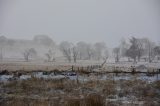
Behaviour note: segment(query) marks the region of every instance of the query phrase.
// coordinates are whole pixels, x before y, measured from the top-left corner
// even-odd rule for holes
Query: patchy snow
[[[21,77],[20,75],[20,80],[26,80],[31,78],[31,75],[22,75]]]
[[[130,80],[137,79],[147,81],[148,83],[153,82],[159,80],[160,80],[160,74],[156,74],[151,76],[147,76],[147,75],[143,73],[139,74],[131,75],[133,74],[117,74],[117,75],[112,73],[108,74],[101,74],[99,75],[92,73],[88,75],[83,75],[69,74],[71,73],[63,74],[65,73],[61,74],[61,73],[55,75],[54,73],[50,73],[44,74],[44,72],[33,72],[33,73],[26,75],[22,75],[18,78],[19,77],[14,78],[14,76],[12,75],[0,75],[0,81],[7,81],[15,79],[15,80],[26,80],[31,78],[32,76],[36,78],[51,79],[58,79],[69,78],[71,80],[77,80],[77,79],[82,82],[84,82],[94,80],[116,80],[114,81],[123,80]]]
[[[1,82],[5,82],[14,77],[12,76],[14,75],[0,75],[0,82],[3,81]]]
[[[43,72],[37,72],[32,75],[36,78],[50,79],[60,79],[67,78],[63,75],[55,75],[51,74],[47,75],[44,75]]]

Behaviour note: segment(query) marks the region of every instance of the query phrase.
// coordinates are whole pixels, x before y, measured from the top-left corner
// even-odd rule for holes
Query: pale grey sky
[[[130,36],[147,37],[155,41],[160,42],[160,0],[0,0],[0,35],[4,35],[10,38],[28,39],[32,39],[34,35],[40,34],[44,34],[50,36],[57,42],[61,41],[66,40],[73,42],[84,41],[92,43],[100,41],[106,42],[109,47],[112,46],[117,45],[122,37],[129,38]]]

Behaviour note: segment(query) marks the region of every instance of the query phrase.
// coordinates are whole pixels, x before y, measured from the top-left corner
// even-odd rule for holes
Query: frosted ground
[[[28,106],[26,105],[33,106],[71,106],[91,106],[86,103],[91,103],[95,104],[99,104],[94,106],[148,106],[159,106],[160,102],[159,100],[160,90],[159,88],[160,74],[151,75],[147,75],[146,73],[135,74],[123,73],[116,74],[112,73],[104,73],[107,72],[111,72],[117,70],[122,70],[127,72],[131,72],[131,67],[135,67],[137,71],[144,72],[153,71],[159,70],[160,66],[159,62],[148,63],[146,62],[138,62],[137,64],[133,64],[133,62],[127,62],[123,61],[115,64],[113,60],[108,60],[106,64],[102,67],[98,68],[94,68],[91,73],[88,74],[79,72],[72,72],[72,66],[77,67],[84,68],[88,66],[101,65],[104,61],[79,61],[76,63],[68,63],[67,61],[61,60],[55,62],[35,61],[33,60],[29,62],[25,62],[21,59],[17,61],[11,59],[6,61],[0,62],[0,70],[7,70],[8,74],[0,75],[0,105],[5,106]],[[23,74],[17,77],[15,72]],[[56,70],[58,73],[53,72]],[[27,102],[25,101],[33,101],[31,102]],[[92,102],[87,101],[91,100]]]

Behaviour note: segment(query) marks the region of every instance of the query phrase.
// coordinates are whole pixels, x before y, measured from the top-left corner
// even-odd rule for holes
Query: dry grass
[[[105,98],[100,95],[96,94],[92,94],[88,95],[85,99],[85,105],[83,106],[105,106]]]
[[[82,99],[72,99],[74,98],[68,99],[66,101],[65,106],[105,106],[105,98],[100,95],[96,94],[90,94],[86,96]]]
[[[16,81],[12,81],[8,83],[1,83],[0,86],[1,89],[4,89],[3,92],[1,90],[0,98],[5,98],[0,100],[0,106],[110,106],[123,105],[122,103],[117,101],[113,102],[109,102],[105,103],[105,99],[108,98],[113,95],[117,95],[120,97],[126,97],[135,96],[138,100],[142,101],[146,101],[145,103],[146,105],[148,100],[149,104],[159,104],[158,102],[154,103],[151,101],[158,101],[160,97],[160,81],[157,81],[153,83],[149,84],[145,81],[137,80],[122,80],[114,82],[112,81],[114,80],[108,80],[104,81],[94,80],[86,82],[81,82],[77,83],[77,81],[66,79],[51,80],[47,80],[35,78],[32,78],[28,80]],[[120,91],[117,90],[117,86],[121,87]]]
[[[2,106],[60,106],[58,102],[58,100],[51,100],[41,99],[37,99],[23,98],[11,98],[10,100],[2,104],[0,104]]]
[[[73,98],[65,100],[64,106],[81,106],[82,99],[81,101],[81,99],[76,99]]]
[[[57,100],[55,99],[56,100],[50,99],[52,100],[46,99],[38,99],[22,98],[11,98],[6,102],[0,104],[2,106],[105,106],[105,98],[100,95],[96,94],[89,94],[89,95],[84,97],[83,99],[79,98],[73,98],[75,97],[65,99],[63,104],[61,103],[60,102],[57,98]]]
[[[40,106],[43,106],[45,104],[44,106],[50,106],[51,101],[45,101],[43,99],[43,98],[59,97],[62,100],[66,100],[65,102],[66,106],[93,106],[103,106],[104,98],[103,99],[102,95],[109,95],[103,90],[107,88],[108,91],[111,92],[113,88],[110,81],[101,81],[103,82],[93,81],[81,83],[77,83],[76,81],[72,80],[65,79],[57,80],[47,80],[35,78],[32,78],[28,80],[17,81],[13,81],[9,83],[2,85],[2,88],[6,89],[11,92],[5,92],[3,93],[9,95],[7,96],[8,98],[11,97],[11,99],[6,101],[8,104],[4,106],[10,106],[10,104],[13,104],[13,106],[21,106],[21,104],[26,104],[26,102],[25,101],[29,99],[25,99],[31,97],[31,103],[35,103],[35,101],[34,99],[38,100],[41,99],[41,101],[36,101],[39,102],[35,104],[43,104],[41,105]],[[79,95],[84,96],[83,101],[82,99]],[[97,94],[90,95],[95,92],[99,93]],[[21,100],[17,99],[14,98],[21,98]],[[73,97],[77,98],[79,99],[74,99]],[[64,99],[66,98],[71,98],[69,99]],[[35,97],[35,95],[37,95],[36,98]],[[35,106],[39,106],[39,105],[35,105]],[[45,102],[41,103],[43,101]],[[100,88],[102,87],[103,89]],[[31,106],[33,105],[28,105]]]

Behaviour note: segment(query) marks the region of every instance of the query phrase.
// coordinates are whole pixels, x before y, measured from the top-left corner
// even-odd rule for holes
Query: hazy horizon
[[[123,0],[119,1],[113,0],[103,0],[99,1],[95,0],[81,0],[77,1],[73,0],[39,0],[0,0],[0,35],[6,36],[7,38],[22,39],[32,39],[36,35],[42,34],[50,36],[54,41],[58,43],[62,41],[68,41],[73,42],[84,41],[90,43],[101,42],[105,42],[109,47],[113,47],[117,46],[122,38],[128,39],[132,36],[139,37],[139,38],[146,37],[154,41],[159,43],[160,41],[160,7],[159,8],[160,2],[157,0]]]

